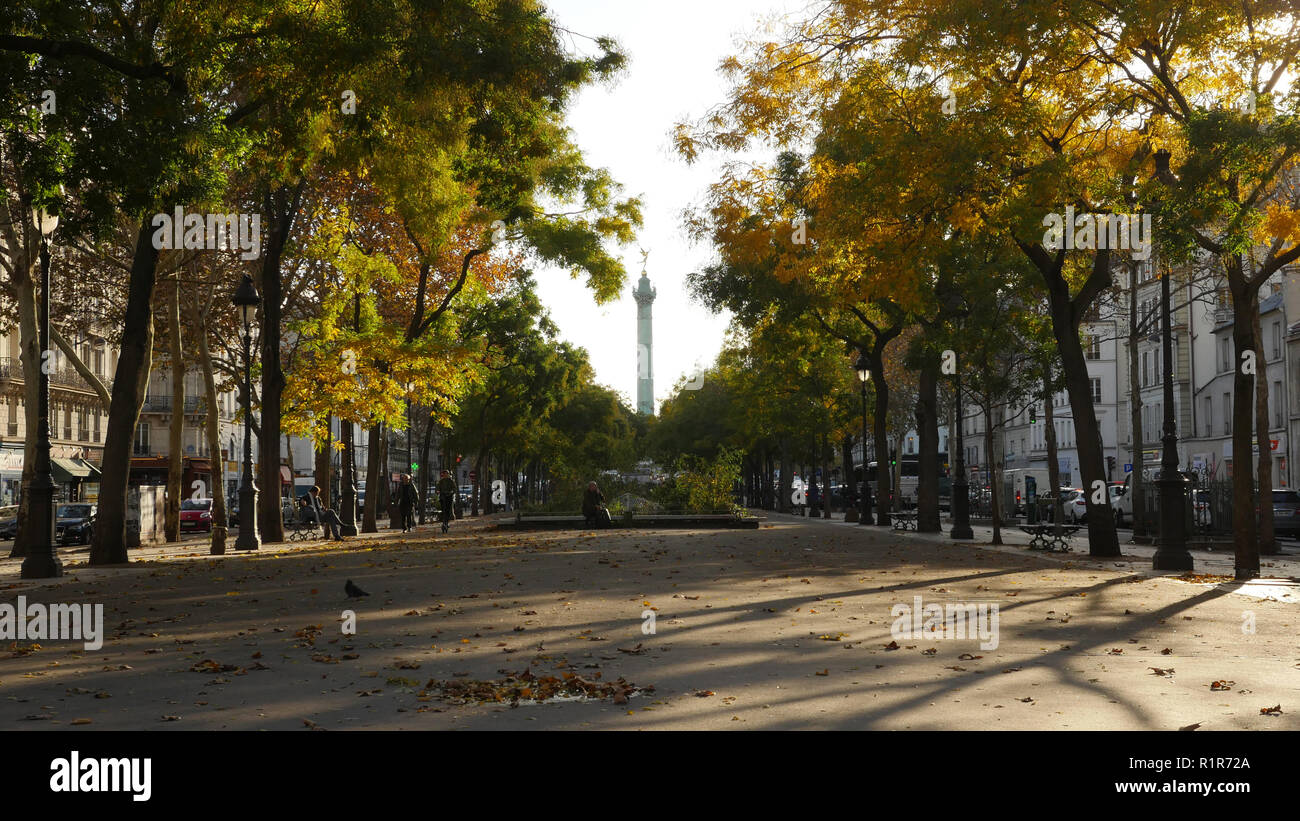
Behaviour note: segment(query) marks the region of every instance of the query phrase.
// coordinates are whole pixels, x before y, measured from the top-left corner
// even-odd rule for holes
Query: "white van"
[[[1022,468],[1003,471],[1003,496],[1005,507],[1017,514],[1023,513],[1028,496],[1025,478],[1032,478],[1037,496],[1042,498],[1050,491],[1049,472],[1046,468]]]

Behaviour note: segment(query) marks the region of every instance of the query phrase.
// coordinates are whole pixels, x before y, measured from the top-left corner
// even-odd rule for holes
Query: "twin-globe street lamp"
[[[871,374],[869,361],[864,353],[860,353],[855,365],[855,369],[861,384],[862,412],[862,488],[859,494],[859,525],[871,525],[872,521],[869,503],[870,495],[868,473],[867,448],[867,387]]]
[[[32,213],[33,226],[40,232],[41,298],[39,309],[39,338],[41,361],[38,389],[38,412],[37,443],[32,479],[29,487],[28,520],[25,524],[24,534],[28,539],[28,553],[21,566],[21,578],[47,578],[63,576],[62,566],[55,549],[55,513],[53,500],[55,485],[51,470],[51,451],[49,421],[49,384],[47,358],[50,327],[50,261],[49,238],[57,227],[59,218],[41,208],[33,208]]]
[[[239,530],[235,546],[235,550],[257,550],[260,546],[260,535],[257,528],[256,511],[257,493],[251,455],[251,325],[261,299],[250,276],[246,274],[232,299],[233,304],[239,309],[243,328],[244,386],[244,433],[243,448],[244,468],[240,493],[240,519]]]

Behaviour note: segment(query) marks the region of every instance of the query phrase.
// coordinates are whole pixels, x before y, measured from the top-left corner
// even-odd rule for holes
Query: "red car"
[[[212,531],[212,499],[187,499],[182,502],[180,510],[180,530]]]

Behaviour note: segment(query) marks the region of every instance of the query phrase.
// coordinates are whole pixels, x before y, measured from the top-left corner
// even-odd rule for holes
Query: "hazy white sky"
[[[807,0],[547,0],[555,16],[564,27],[586,36],[614,36],[631,59],[629,68],[615,85],[586,88],[570,110],[569,124],[590,165],[608,168],[629,194],[644,198],[644,224],[637,243],[621,250],[629,275],[622,299],[599,308],[583,285],[560,270],[538,268],[539,292],[566,339],[588,350],[599,381],[623,394],[635,408],[637,370],[636,347],[636,305],[630,294],[640,274],[640,247],[651,251],[647,271],[658,296],[654,304],[654,380],[656,408],[679,378],[711,363],[721,347],[729,318],[714,315],[689,299],[684,278],[713,258],[710,246],[690,244],[681,226],[681,210],[700,199],[722,159],[710,156],[689,167],[671,151],[670,130],[677,121],[695,117],[724,99],[725,87],[716,70],[720,58],[735,52],[735,38],[758,30],[774,13],[802,8]]]

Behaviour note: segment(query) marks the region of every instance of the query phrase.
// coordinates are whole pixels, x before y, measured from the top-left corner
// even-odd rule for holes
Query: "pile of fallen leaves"
[[[1189,572],[1177,577],[1181,581],[1198,584],[1218,584],[1236,581],[1234,577],[1230,575],[1214,574],[1197,574]]]
[[[573,672],[565,672],[558,676],[548,675],[538,676],[526,669],[521,673],[507,673],[503,680],[429,680],[420,695],[436,695],[447,701],[458,704],[473,703],[509,703],[516,707],[521,699],[541,702],[555,698],[569,698],[612,699],[614,704],[625,704],[634,693],[654,691],[654,686],[637,687],[620,678],[614,682],[598,681],[600,673],[596,673],[594,679],[588,680]]]

